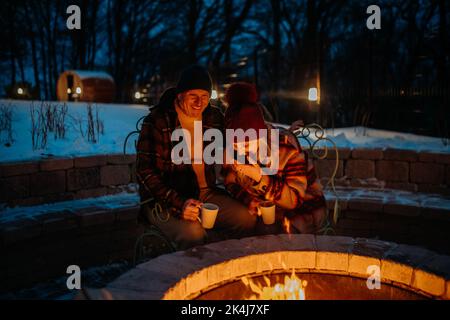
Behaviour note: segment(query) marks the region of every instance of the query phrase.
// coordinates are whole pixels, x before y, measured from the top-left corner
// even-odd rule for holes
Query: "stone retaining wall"
[[[9,206],[29,206],[44,203],[94,197],[121,192],[126,185],[136,181],[134,166],[135,160],[135,155],[102,155],[96,156],[62,159],[50,159],[37,162],[23,162],[0,164],[0,203],[5,203]],[[335,182],[336,186],[367,187],[399,189],[418,192],[436,193],[450,195],[450,154],[429,153],[389,149],[384,150],[378,149],[339,149],[339,164]],[[335,154],[331,151],[326,159],[315,161],[318,175],[325,186],[335,167]]]
[[[9,206],[30,206],[39,204],[102,196],[123,191],[129,183],[136,182],[134,171],[135,155],[122,155],[107,155],[73,158],[50,159],[37,162],[23,162],[0,164],[0,203],[5,203]]]
[[[54,212],[31,218],[21,218],[13,221],[0,224],[0,293],[31,286],[36,283],[66,275],[66,270],[69,265],[77,265],[83,270],[92,266],[98,266],[125,260],[132,261],[137,237],[143,233],[143,227],[136,222],[140,207],[136,205],[127,207],[109,210],[98,208],[87,208],[74,212]]]
[[[450,195],[450,153],[440,153],[418,152],[408,150],[386,149],[339,149],[339,163],[335,181],[335,185],[340,186],[384,188],[393,189],[398,189],[416,192],[435,193]],[[335,152],[329,149],[329,153],[326,159],[314,161],[318,175],[325,186],[335,167],[336,162]]]

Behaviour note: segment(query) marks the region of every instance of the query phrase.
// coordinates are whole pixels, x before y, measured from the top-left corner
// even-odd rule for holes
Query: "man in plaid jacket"
[[[203,141],[203,134],[205,130],[213,128],[223,131],[224,123],[223,115],[218,108],[211,106],[209,102],[212,87],[212,83],[208,73],[204,68],[197,66],[191,66],[183,71],[176,87],[168,90],[163,96],[158,106],[144,119],[137,145],[137,157],[136,168],[143,213],[149,222],[159,227],[164,234],[177,244],[178,249],[184,249],[205,243],[207,234],[199,221],[199,214],[202,203],[207,202],[214,203],[220,207],[214,228],[231,237],[239,237],[252,235],[256,221],[256,217],[250,214],[246,206],[231,197],[223,190],[217,188],[215,165],[204,164],[203,159],[194,159],[196,147],[201,149],[201,153],[209,144]],[[175,143],[171,140],[172,132],[177,129],[183,129],[189,132],[192,139],[188,149],[192,162],[188,163],[175,164],[172,155]],[[152,198],[164,208],[165,214],[160,214],[150,206],[148,200]],[[194,134],[194,125],[196,121],[201,121],[202,135],[198,137]]]

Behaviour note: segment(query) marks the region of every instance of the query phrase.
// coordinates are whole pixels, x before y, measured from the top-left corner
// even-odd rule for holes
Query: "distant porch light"
[[[20,96],[21,95],[25,92],[24,91],[23,89],[19,87],[17,90],[17,92]]]
[[[309,88],[308,95],[308,100],[311,101],[318,101],[318,89],[314,87],[315,88]]]
[[[141,98],[141,94],[139,91],[134,93],[136,94],[134,95],[135,99],[139,99],[138,100]]]

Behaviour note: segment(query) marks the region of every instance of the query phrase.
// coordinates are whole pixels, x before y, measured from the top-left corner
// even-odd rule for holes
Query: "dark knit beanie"
[[[226,95],[226,99],[229,105],[225,114],[225,123],[226,129],[242,129],[245,131],[249,129],[255,129],[259,137],[259,129],[267,129],[261,109],[257,103],[257,96],[256,89],[253,85],[246,83],[235,83],[228,88]]]
[[[176,87],[177,94],[190,90],[200,89],[205,90],[211,93],[212,87],[212,83],[210,75],[206,69],[198,65],[191,65],[182,71]]]

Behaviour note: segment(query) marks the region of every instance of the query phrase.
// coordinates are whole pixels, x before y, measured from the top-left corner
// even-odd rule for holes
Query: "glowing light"
[[[141,97],[141,93],[139,92],[135,92],[135,96],[134,94],[135,99],[140,99]]]
[[[81,94],[82,91],[80,87],[77,87],[75,91],[76,91],[77,94]]]
[[[73,93],[72,92],[71,88],[67,88],[67,93],[69,94]]]
[[[17,92],[20,96],[21,95],[25,92],[24,91],[23,89],[19,87],[17,90]]]
[[[212,90],[211,95],[211,99],[215,100],[216,99],[218,98],[218,94],[217,90]]]
[[[309,88],[308,95],[308,100],[311,101],[318,101],[318,92],[317,88]]]
[[[264,276],[264,284],[257,283],[250,278],[244,277],[240,279],[244,284],[244,285],[252,290],[253,294],[248,300],[306,300],[306,291],[307,281],[301,279],[297,277],[293,269],[291,276],[284,276],[284,283],[277,283],[273,285],[268,277]]]

